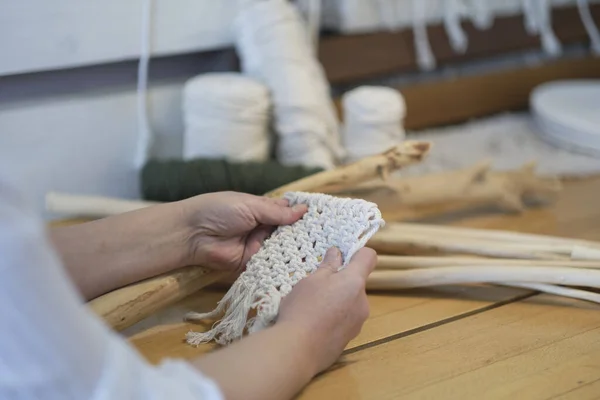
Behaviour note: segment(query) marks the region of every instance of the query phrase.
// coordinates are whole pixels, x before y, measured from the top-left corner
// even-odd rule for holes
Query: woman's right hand
[[[303,331],[311,339],[306,341],[312,345],[310,350],[314,357],[316,373],[323,371],[336,361],[350,340],[357,336],[369,314],[369,308],[365,288],[367,278],[376,266],[377,254],[371,248],[364,248],[358,251],[344,269],[338,272],[338,268],[342,265],[342,258],[338,249],[332,248],[327,252],[319,269],[310,276],[300,281],[288,296],[283,299],[280,308],[277,324],[287,324]]]

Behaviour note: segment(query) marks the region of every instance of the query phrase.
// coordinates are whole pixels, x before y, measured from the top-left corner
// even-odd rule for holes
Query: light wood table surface
[[[530,291],[488,286],[454,286],[431,289],[369,295],[371,314],[360,335],[350,343],[343,357],[335,367],[318,377],[298,396],[302,399],[593,399],[600,398],[600,307],[589,303],[539,294]],[[550,207],[530,210],[521,215],[487,214],[468,216],[445,222],[457,225],[514,230],[600,240],[600,178],[568,183],[557,204]],[[164,312],[149,318],[123,332],[140,352],[153,363],[169,357],[193,358],[211,350],[210,344],[193,349],[182,341],[188,330],[201,330],[209,327],[179,322],[188,310],[203,311],[211,310],[224,293],[220,291],[202,291]]]

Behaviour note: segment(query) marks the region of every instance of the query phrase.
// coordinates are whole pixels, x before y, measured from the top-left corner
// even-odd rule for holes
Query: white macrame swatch
[[[189,344],[196,345],[214,340],[221,344],[227,344],[242,337],[246,328],[251,333],[263,329],[273,323],[277,316],[281,299],[291,292],[293,286],[301,280],[316,271],[327,250],[332,247],[336,247],[341,251],[344,268],[355,252],[362,248],[384,223],[376,204],[359,199],[339,198],[327,195],[298,192],[292,192],[285,195],[290,205],[303,204],[308,205],[308,211],[300,220],[293,224],[279,227],[264,243],[260,250],[250,259],[245,270],[236,281],[214,311],[205,314],[190,313],[186,316],[187,320],[197,321],[218,316],[225,310],[225,316],[209,331],[204,333],[190,332],[185,336]],[[251,310],[256,310],[256,316],[248,321],[248,315]]]

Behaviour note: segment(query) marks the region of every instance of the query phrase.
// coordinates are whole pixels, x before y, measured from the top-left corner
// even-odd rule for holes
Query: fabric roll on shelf
[[[235,24],[236,30],[236,47],[240,56],[242,72],[264,83],[272,93],[274,108],[274,127],[277,134],[277,158],[285,165],[301,164],[307,166],[330,169],[340,162],[344,154],[340,141],[339,124],[334,106],[329,93],[329,86],[321,66],[316,58],[300,13],[290,2],[282,0],[273,0],[268,2],[250,1],[242,2]]]
[[[393,88],[372,86],[363,86],[346,93],[342,99],[345,119],[343,133],[344,144],[347,151],[347,161],[354,161],[364,157],[382,152],[392,147],[405,139],[405,132],[403,128],[403,122],[406,112],[406,107],[404,99],[399,91]]]
[[[183,156],[187,160],[199,157],[221,159],[238,162],[251,161],[266,161],[270,154],[269,126],[271,106],[269,90],[262,83],[238,73],[208,73],[192,78],[186,82],[183,92],[183,116],[185,127]]]

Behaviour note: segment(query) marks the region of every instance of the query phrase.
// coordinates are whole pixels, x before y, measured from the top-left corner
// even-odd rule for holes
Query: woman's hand
[[[175,269],[191,265],[202,265],[222,270],[237,271],[243,268],[251,256],[259,249],[262,242],[277,225],[294,223],[307,211],[305,206],[290,208],[285,200],[276,200],[244,194],[227,192],[202,195],[182,201],[158,205],[87,223],[52,229],[51,237],[68,271],[85,298],[90,299],[122,286],[168,272]]]
[[[376,266],[377,258],[376,252],[368,247],[359,250],[344,269],[338,272],[338,268],[342,265],[342,258],[338,249],[332,247],[326,254],[321,265],[317,271],[297,284],[289,295],[282,300],[277,323],[293,325],[300,330],[305,330],[312,338],[311,342],[317,372],[324,370],[334,363],[350,340],[358,335],[363,324],[370,314],[365,288],[367,278]]]
[[[278,225],[287,225],[295,222],[301,218],[307,210],[306,205],[297,205],[289,208],[287,201],[282,199],[275,199],[234,192],[221,192],[202,195],[181,202],[184,215],[190,230],[190,264],[196,264],[218,269],[224,269],[234,271],[242,271],[251,256],[259,250],[262,243]]]
[[[358,334],[368,314],[368,305],[365,290],[366,278],[376,265],[376,253],[369,248],[358,251],[344,270],[336,272],[342,261],[338,250],[332,249],[327,254],[319,270],[296,285],[290,294],[283,299],[277,323],[271,327],[251,335],[222,349],[196,360],[194,364],[202,371],[216,381],[228,399],[271,400],[292,398],[315,375],[334,363],[350,340]]]

